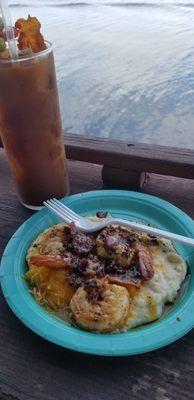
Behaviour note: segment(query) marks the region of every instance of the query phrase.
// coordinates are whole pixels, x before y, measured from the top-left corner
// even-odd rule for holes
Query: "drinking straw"
[[[3,20],[4,26],[4,31],[6,35],[8,46],[10,57],[12,59],[17,59],[18,57],[18,51],[14,33],[14,30],[12,24],[11,16],[8,4],[8,0],[0,0],[0,6],[2,13]]]

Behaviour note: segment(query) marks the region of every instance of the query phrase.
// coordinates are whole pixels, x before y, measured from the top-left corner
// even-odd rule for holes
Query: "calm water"
[[[147,0],[143,1],[121,0],[88,1],[44,0],[31,0],[30,5],[24,0],[11,0],[13,19],[21,16],[26,17],[28,13],[39,18],[42,23],[42,31],[46,38],[52,41],[54,46],[62,115],[63,126],[66,131],[93,136],[115,138],[194,148],[194,0],[187,1]]]

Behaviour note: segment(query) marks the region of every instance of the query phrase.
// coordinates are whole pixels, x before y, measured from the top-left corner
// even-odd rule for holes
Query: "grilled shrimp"
[[[68,253],[64,256],[56,255],[40,255],[42,254],[33,255],[27,259],[28,264],[31,266],[41,267],[45,267],[49,268],[54,269],[60,268],[65,269],[69,268],[71,264],[71,258],[69,254]]]
[[[136,249],[138,253],[139,264],[141,273],[143,279],[147,280],[151,278],[154,274],[153,263],[151,253],[148,247],[147,247],[139,242],[137,242],[135,246]]]
[[[96,245],[97,253],[100,258],[109,259],[113,259],[117,262],[124,267],[128,268],[133,260],[135,252],[133,248],[132,249],[132,245],[134,238],[132,232],[125,228],[117,225],[110,225],[100,232],[96,239]]]
[[[72,297],[70,304],[72,315],[77,325],[86,330],[98,332],[111,332],[122,327],[124,325],[129,309],[130,301],[128,292],[126,288],[113,284],[109,284],[105,282],[102,284],[95,284],[95,280],[93,285],[91,284],[80,287]]]

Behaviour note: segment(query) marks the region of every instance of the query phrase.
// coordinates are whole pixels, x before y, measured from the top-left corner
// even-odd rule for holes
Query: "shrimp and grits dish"
[[[187,272],[187,267],[185,261],[176,251],[170,241],[117,225],[110,225],[95,234],[90,234],[79,231],[74,224],[59,223],[47,229],[39,235],[29,248],[26,257],[28,268],[25,278],[29,284],[30,291],[38,304],[73,325],[92,332],[107,333],[122,332],[151,322],[159,318],[163,315],[166,305],[175,301],[179,290]],[[97,218],[106,218],[106,213],[98,212]]]

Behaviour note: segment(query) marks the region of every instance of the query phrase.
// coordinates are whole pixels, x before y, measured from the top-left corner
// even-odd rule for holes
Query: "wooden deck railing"
[[[103,180],[111,183],[112,178],[116,181],[126,182],[134,187],[138,187],[143,173],[151,172],[156,174],[173,176],[194,179],[194,150],[186,149],[175,147],[164,146],[123,141],[89,137],[75,134],[68,134],[64,132],[64,140],[66,147],[67,158],[74,160],[82,161],[95,164],[99,164],[103,166],[102,173]]]
[[[133,187],[138,188],[141,184],[142,173],[150,172],[157,174],[194,179],[194,150],[185,149],[181,148],[140,143],[128,142],[98,138],[94,138],[82,136],[75,134],[66,134],[64,131],[64,138],[67,156],[70,159],[103,165],[102,174],[103,179],[106,183],[115,181],[123,183]]]

